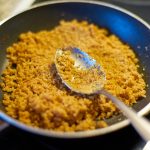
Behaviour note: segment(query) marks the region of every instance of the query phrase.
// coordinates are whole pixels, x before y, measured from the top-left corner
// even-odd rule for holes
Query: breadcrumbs
[[[106,29],[100,28],[93,24],[89,24],[85,21],[79,22],[74,20],[72,21],[61,21],[59,25],[50,31],[44,30],[36,33],[30,32],[21,34],[17,43],[15,43],[7,49],[7,56],[9,63],[3,73],[1,86],[4,94],[3,101],[7,114],[16,119],[28,125],[57,131],[71,131],[92,130],[98,128],[102,128],[107,126],[103,119],[112,117],[113,115],[118,114],[119,111],[109,99],[102,95],[78,95],[65,87],[57,73],[54,63],[54,58],[56,49],[71,46],[80,48],[93,57],[97,62],[101,64],[106,74],[107,81],[104,88],[109,92],[116,96],[126,104],[131,106],[139,99],[145,96],[145,89],[146,85],[140,73],[138,73],[138,61],[132,49],[127,45],[123,43],[114,35],[109,34]]]

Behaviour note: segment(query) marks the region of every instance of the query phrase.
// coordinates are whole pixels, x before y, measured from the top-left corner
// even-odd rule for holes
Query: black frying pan
[[[150,26],[141,19],[129,12],[125,10],[112,5],[100,2],[64,2],[51,2],[40,5],[37,6],[28,10],[9,19],[0,26],[0,73],[4,69],[6,61],[6,48],[13,43],[17,41],[18,35],[29,30],[34,32],[45,29],[51,29],[57,25],[61,19],[70,20],[75,19],[82,20],[86,20],[100,26],[108,29],[112,33],[116,35],[124,42],[129,44],[133,48],[139,59],[141,68],[140,69],[144,74],[145,79],[148,85],[150,84],[150,30]],[[66,138],[78,138],[87,137],[105,134],[119,129],[124,127],[129,124],[129,121],[122,115],[115,116],[107,120],[107,121],[110,126],[102,129],[98,129],[91,131],[84,131],[73,133],[64,133],[49,131],[42,129],[37,129],[33,128],[21,123],[6,115],[2,102],[0,105],[0,118],[4,121],[12,125],[27,131],[38,134],[51,137]],[[139,101],[132,107],[141,115],[147,114],[150,109],[150,89],[147,87],[147,97]],[[1,94],[1,101],[2,99],[2,92]]]

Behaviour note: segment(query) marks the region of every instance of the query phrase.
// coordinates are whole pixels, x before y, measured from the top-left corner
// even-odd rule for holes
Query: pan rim
[[[0,118],[10,124],[23,130],[36,134],[49,137],[62,138],[82,138],[89,137],[98,136],[113,132],[125,127],[130,123],[128,119],[122,121],[114,124],[105,128],[98,129],[85,131],[73,132],[59,132],[45,129],[37,128],[26,125],[23,123],[12,118],[6,114],[4,112],[0,111]],[[44,2],[35,5],[30,8],[8,18],[0,22],[0,26],[12,18],[24,12],[40,7],[54,4],[69,3],[79,3],[94,4],[107,7],[112,8],[116,10],[120,11],[132,17],[137,20],[150,30],[150,28],[149,24],[139,17],[133,13],[125,9],[109,3],[104,2],[94,1],[75,0],[71,1],[67,0],[60,0],[58,1],[54,1]],[[150,103],[148,103],[145,107],[138,112],[138,116],[142,116],[146,114],[150,111]]]

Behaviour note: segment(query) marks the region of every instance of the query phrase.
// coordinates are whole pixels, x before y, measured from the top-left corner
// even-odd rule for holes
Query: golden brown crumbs
[[[21,34],[17,43],[15,43],[7,49],[7,56],[9,63],[3,73],[1,86],[4,94],[3,99],[7,114],[16,119],[28,125],[58,131],[69,131],[92,130],[96,128],[101,128],[108,125],[102,119],[111,117],[119,112],[118,111],[112,102],[103,95],[81,96],[73,93],[62,84],[54,66],[54,58],[56,49],[71,46],[78,47],[86,52],[98,62],[102,65],[107,77],[107,82],[104,88],[117,97],[122,100],[125,104],[130,105],[134,104],[141,97],[145,97],[145,83],[140,73],[138,73],[138,61],[132,49],[127,45],[123,43],[114,35],[109,35],[106,29],[100,28],[93,24],[89,24],[85,21],[79,22],[75,20],[71,21],[61,21],[60,25],[49,31],[46,30],[35,33],[31,32]]]

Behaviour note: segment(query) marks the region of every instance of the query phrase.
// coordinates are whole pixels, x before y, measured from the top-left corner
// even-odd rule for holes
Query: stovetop
[[[104,149],[106,150],[112,148],[110,149],[119,150],[142,150],[145,144],[145,143],[137,133],[131,125],[128,126],[118,131],[105,135],[98,137],[82,139],[75,139],[71,140],[67,139],[61,140],[63,139],[54,139],[46,138],[41,136],[33,135],[15,128],[15,127],[10,126],[4,130],[0,132],[0,149],[10,150],[14,150],[41,149],[57,150],[78,149]],[[150,12],[149,14],[150,9],[150,5],[138,5],[127,3],[123,3],[116,0],[105,0],[105,1],[115,4],[133,12],[142,18],[146,21],[150,23]],[[36,0],[35,4],[36,3],[45,1],[43,0]],[[150,121],[150,115],[147,115],[147,117]],[[144,3],[144,0],[140,0],[143,1]]]

